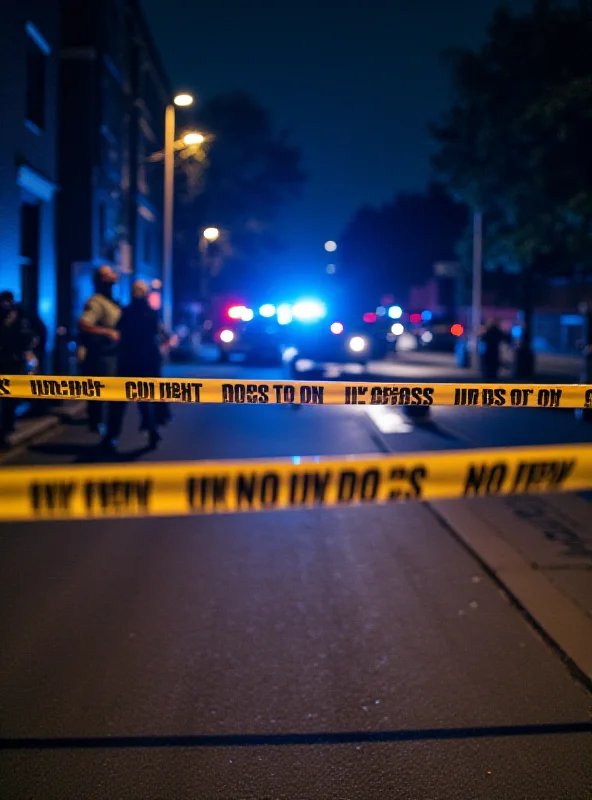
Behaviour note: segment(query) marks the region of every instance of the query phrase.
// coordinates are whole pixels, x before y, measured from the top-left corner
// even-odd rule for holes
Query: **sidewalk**
[[[451,532],[482,564],[550,642],[563,654],[579,674],[592,682],[592,504],[586,495],[555,495],[469,499],[430,503],[430,507]],[[480,377],[475,370],[458,368],[453,354],[421,352],[399,353],[389,362],[372,364],[372,370],[391,380],[469,382],[480,382]],[[537,357],[537,372],[531,383],[579,383],[580,358],[540,353]],[[500,382],[513,382],[510,370],[500,372]]]
[[[448,524],[455,534],[494,576],[537,625],[569,659],[588,680],[592,681],[592,510],[589,502],[574,494],[497,498],[483,498],[430,503],[437,516]]]
[[[57,425],[63,421],[78,416],[83,413],[86,404],[81,401],[64,401],[61,406],[48,406],[48,413],[41,416],[30,416],[26,414],[17,417],[16,430],[7,437],[11,449],[24,444]]]
[[[478,372],[473,369],[463,369],[458,367],[454,354],[422,351],[398,353],[388,362],[374,362],[371,369],[381,374],[388,374],[402,378],[421,380],[422,373],[427,378],[445,381],[473,382],[480,379]],[[579,383],[583,362],[580,357],[541,353],[536,355],[536,372],[533,381],[537,383]],[[513,381],[511,368],[501,368],[499,375],[500,382]]]

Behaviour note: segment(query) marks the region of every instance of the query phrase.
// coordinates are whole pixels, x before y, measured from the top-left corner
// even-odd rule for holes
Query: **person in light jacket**
[[[117,273],[110,266],[101,266],[94,274],[95,293],[86,303],[79,321],[80,341],[83,353],[81,364],[83,374],[90,377],[113,377],[117,375],[117,352],[120,335],[117,327],[121,314],[121,307],[113,298],[113,290],[118,278]],[[88,420],[90,429],[94,432],[102,431],[105,403],[98,401],[88,401]]]

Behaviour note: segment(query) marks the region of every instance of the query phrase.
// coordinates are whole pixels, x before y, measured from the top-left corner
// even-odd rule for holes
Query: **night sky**
[[[338,237],[349,218],[362,203],[381,204],[400,190],[421,190],[429,176],[429,140],[425,125],[447,106],[448,74],[438,55],[449,46],[471,46],[479,43],[498,0],[372,0],[349,4],[332,0],[221,0],[189,3],[185,0],[142,0],[148,20],[175,90],[187,88],[203,99],[218,91],[244,89],[271,110],[278,125],[288,127],[302,150],[309,181],[301,198],[284,212],[283,235],[289,247],[282,269],[308,268],[326,263],[323,241]],[[530,8],[531,0],[508,0],[507,5],[518,11]]]

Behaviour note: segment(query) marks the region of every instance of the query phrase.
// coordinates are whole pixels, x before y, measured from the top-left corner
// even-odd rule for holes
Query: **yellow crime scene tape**
[[[331,381],[317,383],[297,381],[227,380],[200,378],[163,378],[89,377],[0,375],[0,397],[57,399],[138,402],[170,402],[194,404],[280,404],[327,405],[462,406],[564,408],[592,408],[592,384],[542,385],[486,384],[349,382]]]
[[[578,491],[592,488],[592,445],[562,445],[558,446],[386,455],[370,455],[327,458],[311,457],[241,461],[114,464],[85,466],[13,467],[0,469],[0,521],[89,519],[123,517],[171,516],[344,506],[551,492]]]

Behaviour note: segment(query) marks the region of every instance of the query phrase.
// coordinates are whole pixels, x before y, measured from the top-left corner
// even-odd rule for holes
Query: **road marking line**
[[[381,406],[367,406],[363,410],[379,430],[382,434],[397,434],[412,433],[415,429],[398,409]]]

